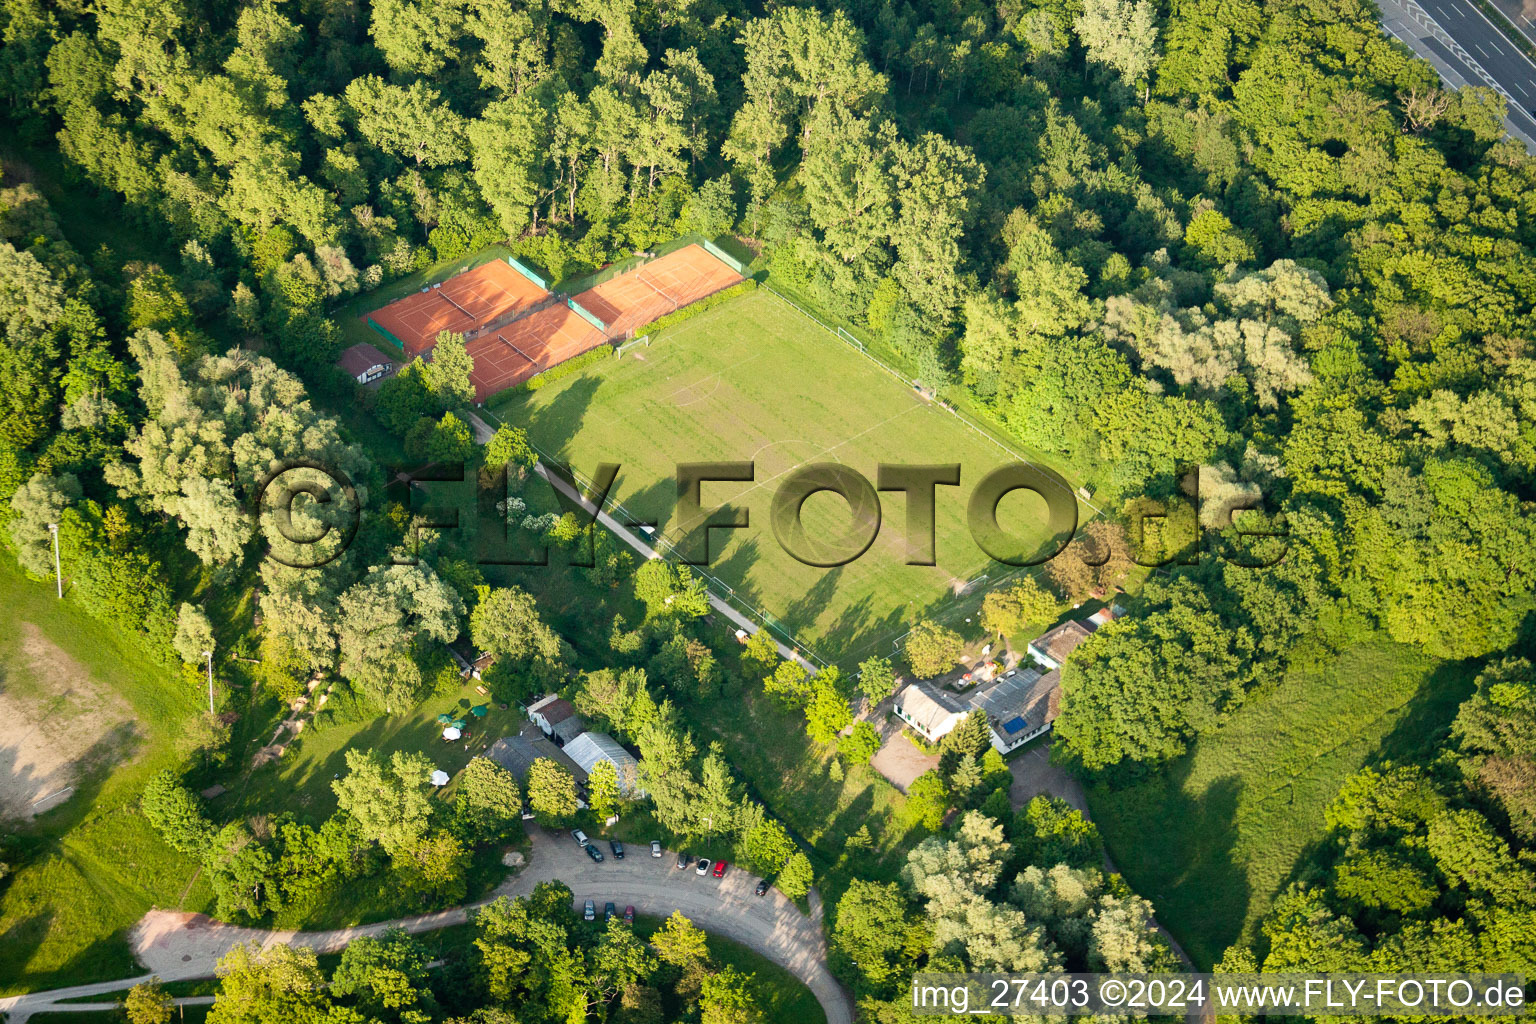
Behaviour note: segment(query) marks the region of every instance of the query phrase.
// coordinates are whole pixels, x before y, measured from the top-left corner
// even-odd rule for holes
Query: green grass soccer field
[[[1022,459],[996,439],[934,404],[767,290],[759,289],[668,329],[653,342],[536,391],[516,392],[490,405],[504,421],[525,427],[536,446],[589,478],[601,461],[622,465],[611,496],[634,521],[657,521],[664,534],[675,535],[676,464],[689,462],[754,461],[754,482],[704,484],[702,504],[746,508],[751,520],[747,529],[714,531],[709,572],[745,611],[768,616],[818,655],[847,667],[870,655],[891,653],[891,642],[923,614],[951,621],[973,604],[955,601],[957,589],[985,574],[987,586],[1020,570],[994,561],[979,548],[966,527],[966,507],[975,484],[995,467]],[[769,523],[774,491],[798,465],[817,462],[843,463],[875,482],[878,463],[960,463],[961,486],[937,488],[935,566],[906,565],[906,501],[901,492],[882,493],[883,518],[877,538],[862,558],[828,570],[801,564],[782,549]],[[999,504],[999,521],[1017,535],[1044,543],[1048,538],[1045,501],[1021,490]],[[834,493],[812,495],[801,512],[808,537],[840,536],[852,522],[848,504]]]

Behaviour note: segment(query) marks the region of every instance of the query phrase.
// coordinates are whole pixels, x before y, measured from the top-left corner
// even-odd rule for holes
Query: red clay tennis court
[[[478,330],[513,316],[551,297],[550,293],[524,277],[502,260],[498,259],[453,277],[436,287],[401,298],[364,317],[401,341],[407,358],[422,354],[435,344],[439,332],[447,330],[473,337]]]
[[[557,305],[535,312],[494,330],[487,330],[465,347],[474,364],[470,379],[476,388],[475,402],[483,402],[491,395],[522,382],[540,372],[606,342],[606,336],[565,305]]]
[[[649,262],[634,270],[597,285],[575,296],[574,301],[605,323],[609,337],[619,337],[662,316],[743,280],[741,275],[698,245],[693,244]]]

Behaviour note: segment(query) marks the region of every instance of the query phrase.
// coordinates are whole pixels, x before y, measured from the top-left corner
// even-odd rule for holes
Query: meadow
[[[1325,832],[1324,810],[1348,775],[1379,760],[1416,760],[1445,729],[1471,688],[1471,673],[1398,644],[1372,639],[1338,654],[1299,658],[1277,690],[1238,710],[1225,724],[1195,741],[1190,751],[1138,785],[1116,789],[1088,788],[1089,805],[1113,860],[1135,890],[1153,901],[1159,921],[1178,939],[1200,970],[1209,970],[1232,942],[1253,940],[1264,912]]]
[[[958,590],[985,575],[990,584],[1015,569],[992,560],[979,548],[966,526],[966,506],[975,484],[992,469],[1023,457],[989,433],[942,409],[764,288],[670,327],[644,346],[536,390],[513,391],[490,401],[490,410],[503,421],[524,427],[539,450],[589,477],[600,462],[623,467],[610,496],[634,522],[654,522],[673,545],[686,533],[677,516],[676,466],[684,462],[752,461],[756,468],[752,482],[704,484],[703,506],[729,505],[746,513],[746,529],[713,530],[707,573],[739,607],[845,667],[873,654],[890,654],[893,642],[919,617],[955,618],[966,607],[953,601]],[[907,566],[905,497],[896,491],[882,494],[883,522],[870,550],[847,565],[826,569],[802,564],[782,548],[769,519],[776,488],[802,463],[841,462],[874,483],[879,463],[961,465],[961,486],[937,488],[935,566]],[[1033,547],[1049,540],[1044,501],[1025,491],[1003,499],[998,519]],[[840,537],[853,523],[846,501],[825,492],[805,501],[801,519],[812,542]]]
[[[12,626],[0,640],[0,692],[24,711],[29,708],[63,722],[67,732],[97,721],[116,723],[79,758],[69,779],[75,792],[60,805],[34,819],[7,824],[16,871],[0,893],[0,995],[123,976],[136,970],[124,935],[150,906],[201,911],[209,908],[211,893],[200,877],[197,861],[167,848],[137,808],[138,793],[153,773],[177,761],[176,743],[184,722],[197,714],[202,693],[186,684],[180,673],[152,662],[114,629],[88,616],[74,600],[57,601],[52,583],[28,581],[10,559],[0,560],[0,601]],[[9,783],[27,771],[10,740],[3,770]]]

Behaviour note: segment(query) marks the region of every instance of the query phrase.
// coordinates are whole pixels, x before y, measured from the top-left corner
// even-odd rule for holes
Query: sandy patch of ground
[[[76,785],[84,775],[134,755],[138,736],[131,709],[31,623],[20,623],[16,648],[0,664],[0,818],[27,818],[60,802],[60,793]]]
[[[882,737],[882,745],[871,761],[871,765],[904,794],[916,779],[939,763],[939,756],[922,753],[904,734],[902,723],[889,714],[870,717]],[[888,701],[880,706],[887,708]]]

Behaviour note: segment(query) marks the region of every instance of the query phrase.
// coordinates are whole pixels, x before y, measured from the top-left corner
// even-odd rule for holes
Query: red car
[[[715,863],[713,870],[713,877],[718,879],[723,877],[726,871],[726,863],[724,860],[720,860]]]
[[[631,925],[634,923],[635,915],[635,909],[633,905],[627,905],[623,916],[626,923]]]

